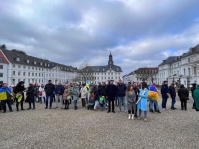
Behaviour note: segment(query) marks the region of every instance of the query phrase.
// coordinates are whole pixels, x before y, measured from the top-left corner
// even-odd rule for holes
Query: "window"
[[[18,62],[21,60],[19,59],[21,58],[17,57],[16,60]]]
[[[28,72],[28,76],[30,76],[30,72]]]
[[[29,63],[29,60],[26,60],[26,63]]]
[[[18,64],[18,68],[21,68],[20,64],[19,66]]]
[[[18,76],[20,76],[20,71],[18,71]]]
[[[12,67],[15,68],[15,64],[13,64]]]
[[[34,73],[32,73],[32,76],[34,76]]]
[[[188,68],[188,75],[190,76],[191,75],[190,68]]]
[[[26,66],[23,66],[24,69],[26,69]]]
[[[186,69],[184,69],[184,75],[186,75]]]
[[[34,67],[32,67],[32,70],[34,70]]]
[[[188,63],[190,63],[190,58],[188,58]]]
[[[37,76],[37,73],[35,73],[35,76]]]
[[[3,65],[0,65],[0,69],[3,69]]]
[[[197,70],[195,66],[194,69],[194,75],[197,75],[197,71],[195,70]]]
[[[13,71],[13,75],[15,75],[15,71]]]
[[[36,61],[34,61],[34,65],[36,65]]]
[[[4,58],[0,57],[0,62],[4,60],[2,59]]]
[[[23,76],[27,75],[26,74],[26,72],[23,72]]]
[[[28,69],[30,69],[30,66],[28,66]]]
[[[0,73],[0,77],[3,77],[3,73]]]

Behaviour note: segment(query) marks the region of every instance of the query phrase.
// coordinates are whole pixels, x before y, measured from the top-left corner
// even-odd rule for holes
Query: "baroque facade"
[[[48,60],[35,57],[27,55],[25,52],[17,50],[11,50],[1,49],[0,52],[0,81],[3,82],[7,82],[10,86],[11,84],[15,85],[20,81],[24,81],[26,86],[30,83],[47,84],[48,80],[52,80],[52,81],[55,85],[59,81],[60,81],[64,84],[68,82],[72,82],[72,81],[76,76],[77,70],[78,69],[71,66],[67,66],[62,64],[55,63]]]
[[[163,81],[168,80],[168,83],[175,82],[177,85],[184,84],[186,88],[187,87],[189,88],[192,83],[196,83],[199,84],[199,44],[194,47],[189,49],[189,51],[179,56],[173,56],[169,57],[161,63],[158,67],[159,67],[159,71],[158,82],[160,84],[162,84]]]

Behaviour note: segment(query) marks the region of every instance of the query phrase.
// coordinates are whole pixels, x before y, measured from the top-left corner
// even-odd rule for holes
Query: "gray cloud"
[[[196,0],[187,0],[183,1],[177,0],[170,2],[164,0],[160,2],[155,0],[148,2],[144,2],[125,0],[87,0],[83,1],[77,0],[69,0],[65,1],[61,0],[53,1],[42,0],[37,2],[30,0],[22,0],[14,1],[8,0],[1,3],[0,20],[0,44],[5,43],[9,49],[15,48],[26,51],[29,54],[44,58],[64,64],[77,66],[85,60],[92,65],[103,65],[107,64],[109,51],[112,51],[114,58],[115,64],[121,65],[125,73],[129,72],[139,67],[146,66],[157,66],[167,55],[179,54],[187,50],[191,46],[195,46],[198,41],[199,16],[198,7],[199,2]]]

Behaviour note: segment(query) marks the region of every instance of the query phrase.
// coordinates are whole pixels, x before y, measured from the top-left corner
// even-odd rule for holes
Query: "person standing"
[[[48,100],[50,97],[50,105],[49,109],[53,108],[52,107],[53,95],[53,93],[55,89],[54,83],[53,85],[50,79],[48,82],[48,84],[46,84],[44,89],[46,93],[46,105],[45,109],[48,109]]]
[[[127,89],[126,85],[123,84],[122,80],[119,80],[119,82],[117,86],[117,91],[118,89],[117,94],[119,102],[119,112],[121,112],[122,104],[124,107],[124,112],[126,112],[126,101],[125,103],[126,98],[125,97],[126,93],[126,89]]]
[[[65,85],[65,87],[63,95],[63,99],[65,102],[65,108],[63,109],[68,110],[69,108],[69,99],[71,99],[70,94],[70,92],[69,85]]]
[[[173,110],[175,110],[176,109],[174,105],[175,105],[176,101],[176,93],[174,85],[174,83],[171,83],[170,87],[169,85],[169,94],[172,99],[171,108]]]
[[[131,85],[129,85],[126,93],[127,103],[128,108],[128,112],[129,116],[128,119],[134,119],[134,115],[136,107],[136,95],[134,89],[133,91],[133,86]]]
[[[111,110],[111,102],[112,104],[112,112],[115,113],[114,106],[114,101],[116,97],[117,93],[117,87],[113,84],[113,80],[110,80],[109,85],[107,87],[106,94],[108,98],[108,109],[107,113],[109,113]]]
[[[196,83],[193,83],[191,89],[192,97],[194,100],[194,95],[193,94],[196,88]],[[193,105],[192,109],[195,109],[195,99]]]
[[[139,114],[138,121],[141,117],[142,111],[144,112],[144,118],[145,116],[144,120],[146,123],[147,118],[146,120],[147,116],[147,104],[148,90],[146,82],[142,82],[140,92],[140,101],[139,99],[137,105],[138,103]]]
[[[182,85],[181,83],[180,88],[178,91],[178,95],[180,99],[181,103],[181,110],[185,110],[186,112],[187,108],[187,101],[189,98],[189,93],[188,89],[185,88],[183,84]]]
[[[24,88],[24,83],[25,82],[21,81],[16,85],[14,92],[16,95],[15,99],[16,97],[16,108],[18,112],[19,110],[19,108],[18,107],[20,102],[21,106],[21,110],[25,110],[23,107],[24,96],[25,86]],[[22,96],[21,100],[17,99],[17,94]]]
[[[34,97],[36,102],[39,102],[39,90],[38,83],[35,83],[34,88]]]
[[[77,108],[77,101],[79,98],[79,93],[80,95],[79,88],[76,84],[75,82],[73,85],[72,92],[72,94],[74,102],[74,110],[77,110],[78,106]]]
[[[193,94],[195,103],[195,110],[198,111],[199,111],[199,85],[197,85],[196,89],[195,89]]]
[[[86,84],[83,84],[80,90],[81,94],[82,107],[85,108],[86,106],[86,97],[88,92],[87,89]]]
[[[10,112],[13,112],[11,105],[11,101],[12,95],[11,89],[9,88],[7,83],[3,83],[2,87],[0,87],[0,93],[5,95],[4,96],[4,97],[1,96],[0,100],[2,103],[3,113],[6,113],[6,105],[7,103]]]
[[[30,83],[27,91],[26,92],[27,98],[26,96],[28,103],[29,101],[29,108],[26,110],[30,110],[31,108],[31,102],[33,105],[33,109],[32,110],[36,109],[35,108],[35,103],[34,94],[35,96],[34,90],[35,92],[33,84]]]
[[[43,99],[45,104],[45,94],[44,85],[42,83],[41,86],[39,88],[39,102],[42,103],[42,97]]]
[[[161,88],[162,100],[162,109],[164,110],[168,109],[166,107],[167,101],[169,94],[168,82],[166,81],[165,80]]]
[[[55,88],[55,92],[54,90],[55,94],[56,100],[56,107],[53,109],[57,109],[58,107],[58,103],[60,99],[60,106],[62,110],[63,108],[63,100],[62,96],[64,91],[64,87],[62,86],[61,82],[58,82],[58,84]]]
[[[136,97],[136,101],[137,103],[138,99],[140,91],[137,86],[137,83],[134,82],[133,85],[133,89],[135,93]],[[133,116],[137,117],[137,105],[136,103],[135,111],[135,115]]]

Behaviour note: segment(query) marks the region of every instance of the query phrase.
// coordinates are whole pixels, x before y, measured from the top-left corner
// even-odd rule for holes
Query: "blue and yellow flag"
[[[0,88],[0,100],[7,100],[7,91],[10,95],[11,93],[11,92],[10,88]]]
[[[90,84],[88,79],[87,81],[86,79],[86,86],[90,92],[90,88],[89,84]]]
[[[23,95],[22,94],[18,94],[17,92],[16,97],[19,103],[20,102],[21,102]]]

